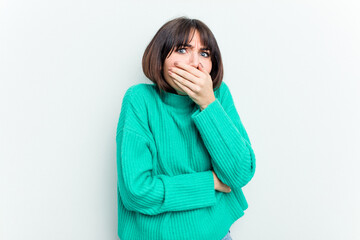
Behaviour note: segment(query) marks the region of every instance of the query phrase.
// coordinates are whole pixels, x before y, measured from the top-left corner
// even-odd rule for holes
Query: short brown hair
[[[176,18],[165,23],[157,32],[145,50],[142,60],[142,65],[143,71],[147,78],[148,78],[158,86],[158,88],[168,92],[177,93],[166,81],[163,75],[163,67],[166,57],[170,56],[174,49],[189,43],[190,30],[198,30],[202,44],[210,50],[210,55],[212,63],[212,68],[210,74],[213,81],[213,89],[214,89],[220,86],[223,78],[223,67],[221,55],[216,39],[210,29],[201,21],[197,19],[190,19],[184,16]]]

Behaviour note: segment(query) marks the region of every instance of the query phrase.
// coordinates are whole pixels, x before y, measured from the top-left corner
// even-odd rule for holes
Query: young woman
[[[210,240],[231,239],[229,227],[243,215],[248,206],[242,189],[252,178],[255,172],[255,156],[249,138],[237,112],[229,88],[223,81],[223,68],[220,51],[214,35],[206,25],[199,20],[180,17],[165,23],[157,32],[145,50],[142,63],[143,71],[153,84],[142,83],[131,86],[124,95],[116,135],[117,150],[118,234],[121,240],[145,239],[150,240],[174,240],[197,239]]]

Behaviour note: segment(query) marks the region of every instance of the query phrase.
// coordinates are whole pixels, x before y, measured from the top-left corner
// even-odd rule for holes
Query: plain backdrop
[[[0,240],[36,239],[41,240],[83,240],[117,239],[116,145],[115,136],[123,95],[130,86],[139,83],[152,83],[142,73],[141,60],[145,48],[160,27],[168,20],[181,16],[199,19],[208,25],[215,35],[222,54],[225,69],[224,80],[230,88],[237,110],[250,137],[257,160],[257,168],[254,178],[243,190],[249,204],[244,216],[231,226],[231,234],[234,240],[246,240],[360,239],[359,175],[360,147],[360,16],[360,3],[356,1],[303,0],[283,1],[208,1],[153,1],[77,0],[49,1],[1,0],[0,7],[0,233]]]

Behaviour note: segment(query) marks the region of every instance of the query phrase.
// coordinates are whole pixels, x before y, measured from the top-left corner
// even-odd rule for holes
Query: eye
[[[186,52],[181,52],[181,50],[186,50],[186,49],[182,47],[183,48],[178,48],[176,51],[180,53],[184,53]]]
[[[202,55],[207,58],[208,57],[211,55],[207,52],[201,52],[205,54],[206,55]]]

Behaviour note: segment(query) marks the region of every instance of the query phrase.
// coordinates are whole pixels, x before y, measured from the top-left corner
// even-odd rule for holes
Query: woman
[[[118,234],[121,240],[136,239],[158,240],[163,239],[167,240],[198,239],[210,240],[231,239],[229,227],[243,215],[248,205],[241,188],[251,180],[255,171],[255,157],[249,138],[237,112],[229,89],[223,81],[223,69],[220,51],[213,35],[209,28],[199,20],[180,17],[165,23],[158,31],[145,50],[142,64],[144,73],[154,84],[141,83],[131,86],[124,95],[116,135],[117,148],[118,198]]]

